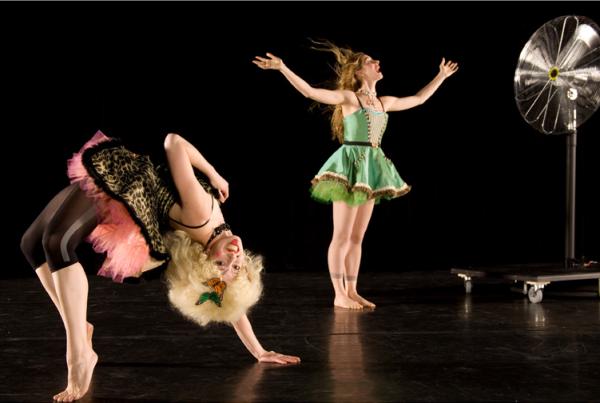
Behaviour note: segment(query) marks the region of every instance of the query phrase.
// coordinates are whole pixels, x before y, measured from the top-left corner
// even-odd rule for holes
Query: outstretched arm
[[[283,364],[295,364],[300,362],[300,357],[285,355],[271,351],[266,351],[261,345],[257,339],[247,316],[243,315],[237,322],[233,323],[233,325],[241,341],[252,355],[260,362],[269,362]]]
[[[433,80],[424,87],[413,96],[403,97],[398,97],[388,96],[380,97],[383,103],[386,111],[397,111],[409,109],[422,104],[430,98],[440,86],[445,79],[455,73],[458,69],[458,64],[451,61],[446,62],[444,57],[439,65],[439,73],[435,76]]]
[[[191,167],[195,167],[206,175],[213,186],[218,189],[220,194],[219,201],[223,202],[228,198],[229,194],[228,183],[220,176],[216,170],[203,156],[198,149],[181,136],[170,132],[165,139],[164,145],[167,156],[174,180],[181,197],[185,200],[185,193],[193,188],[193,184],[198,184]]]
[[[266,53],[267,58],[256,56],[253,63],[263,70],[267,70],[271,69],[280,71],[291,84],[297,90],[304,96],[318,102],[331,105],[337,105],[345,103],[351,98],[352,92],[344,90],[331,90],[313,87],[287,67],[283,62],[281,58],[277,57],[270,53]]]

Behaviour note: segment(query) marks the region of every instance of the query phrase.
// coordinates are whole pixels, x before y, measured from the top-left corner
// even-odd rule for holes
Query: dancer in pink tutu
[[[72,183],[53,198],[22,237],[21,248],[59,312],[65,326],[67,341],[68,384],[65,390],[54,396],[54,400],[67,402],[81,398],[87,392],[98,357],[91,346],[93,326],[87,322],[88,280],[74,250],[84,240],[90,241],[97,252],[106,252],[106,259],[98,274],[119,282],[128,277],[135,277],[168,261],[166,273],[170,302],[186,317],[202,325],[212,321],[231,323],[245,346],[258,361],[285,364],[298,363],[300,358],[265,350],[256,338],[246,314],[247,310],[258,301],[262,290],[261,259],[244,250],[241,239],[232,233],[219,207],[229,196],[228,184],[194,146],[177,134],[167,134],[164,144],[169,167],[156,167],[147,156],[134,153],[117,141],[99,132],[68,163],[68,175]],[[209,181],[199,178],[197,172],[201,172]]]

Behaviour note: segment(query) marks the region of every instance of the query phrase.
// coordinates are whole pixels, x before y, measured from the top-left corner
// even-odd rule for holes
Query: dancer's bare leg
[[[60,304],[52,276],[51,272],[47,263],[45,263],[35,270],[35,271],[41,283],[51,299],[57,309],[66,328],[64,320],[63,310]],[[86,325],[88,343],[92,349],[92,339],[94,327],[91,323],[87,322]]]
[[[345,263],[345,257],[348,251],[353,223],[357,213],[357,208],[348,206],[345,202],[333,202],[333,234],[328,253],[328,263],[331,280],[335,293],[334,306],[350,309],[362,309],[362,305],[348,296],[344,283]]]
[[[375,308],[375,304],[360,296],[357,292],[357,282],[362,252],[362,244],[364,236],[371,218],[374,206],[374,200],[369,200],[368,202],[358,207],[351,234],[348,251],[346,255],[345,264],[346,271],[345,273],[346,289],[348,297],[359,303],[364,307]]]
[[[62,314],[65,325],[67,345],[68,385],[64,391],[54,396],[55,400],[62,402],[70,402],[83,397],[88,390],[95,365],[98,358],[96,354],[88,343],[86,322],[88,286],[86,275],[80,263],[76,263],[52,273],[52,276],[60,305],[62,309]]]

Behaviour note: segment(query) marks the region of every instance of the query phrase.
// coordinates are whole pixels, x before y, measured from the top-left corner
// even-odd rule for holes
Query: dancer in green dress
[[[263,57],[257,56],[253,61],[260,69],[278,70],[303,95],[317,102],[329,105],[332,110],[331,123],[333,135],[342,145],[326,162],[312,181],[311,194],[317,200],[333,204],[333,216],[334,226],[332,239],[328,252],[328,263],[331,279],[335,291],[334,306],[352,309],[374,308],[375,304],[357,294],[357,281],[362,250],[362,241],[372,214],[373,207],[381,198],[389,199],[401,196],[410,191],[410,186],[402,179],[391,161],[386,158],[380,146],[387,122],[389,112],[405,110],[424,103],[439,87],[444,80],[459,70],[456,62],[441,60],[438,73],[433,80],[414,95],[406,97],[377,96],[376,83],[383,78],[379,61],[364,53],[338,47],[330,42],[317,42],[317,49],[332,52],[336,58],[335,69],[338,87],[334,90],[313,87],[287,67],[280,58],[268,53]]]

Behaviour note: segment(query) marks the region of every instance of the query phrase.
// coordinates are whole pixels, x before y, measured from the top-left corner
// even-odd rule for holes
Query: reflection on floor
[[[542,304],[530,304],[525,296],[508,291],[506,283],[477,284],[470,296],[465,295],[462,281],[446,271],[398,273],[363,273],[358,289],[379,306],[373,311],[354,312],[334,309],[328,276],[321,273],[267,273],[264,297],[250,315],[255,331],[265,348],[302,356],[301,365],[285,367],[255,363],[230,327],[219,324],[202,329],[179,317],[168,305],[161,281],[118,285],[102,278],[90,277],[89,320],[96,325],[94,346],[100,357],[88,396],[81,401],[116,402],[136,401],[315,402],[452,401],[600,401],[600,298],[553,295],[549,286]],[[0,280],[0,351],[0,401],[46,401],[66,383],[64,332],[58,315],[35,278]],[[576,286],[597,289],[597,283],[582,282]]]

